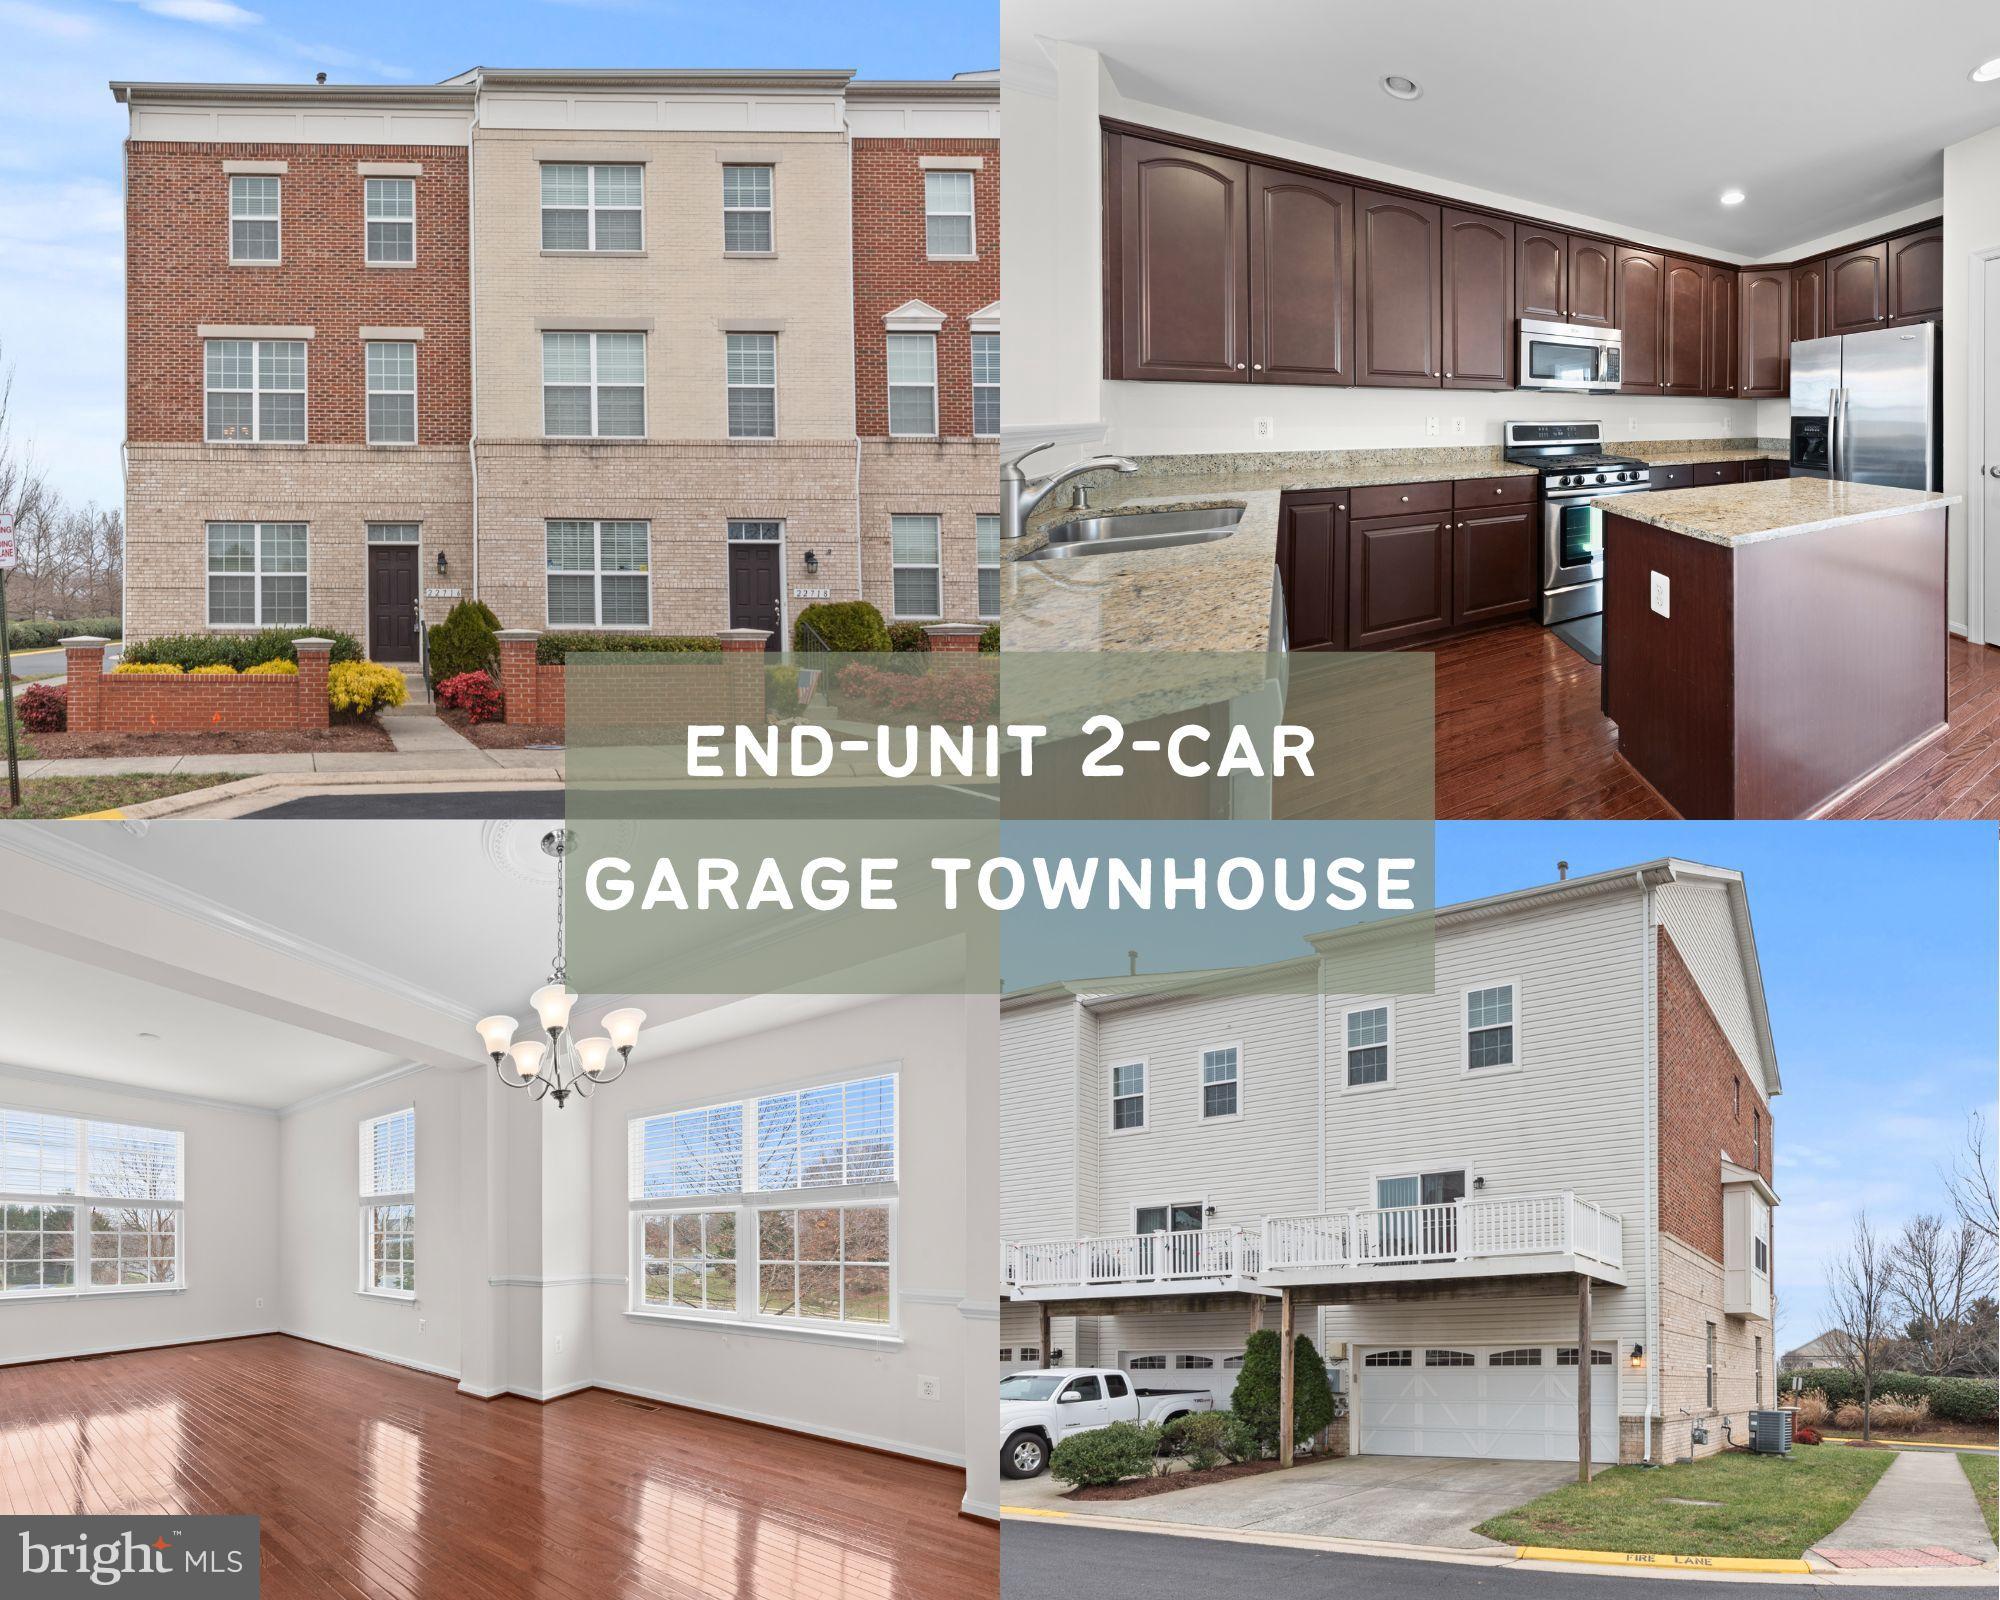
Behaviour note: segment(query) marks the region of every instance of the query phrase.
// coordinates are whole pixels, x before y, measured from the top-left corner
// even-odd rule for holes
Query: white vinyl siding
[[[889,430],[891,437],[934,437],[938,434],[936,336],[928,333],[895,333],[887,336],[886,360]]]
[[[997,618],[1000,612],[1000,565],[1001,519],[997,514],[978,514],[975,519],[979,616],[984,619]]]
[[[229,260],[241,264],[275,264],[281,260],[281,203],[282,181],[280,176],[236,174],[229,177]]]
[[[1011,1240],[1060,1237],[1081,1228],[1077,1214],[1077,1157],[1080,1086],[1075,1040],[1082,1009],[1066,996],[1010,1010],[1000,1028],[999,1131],[1001,1168],[1008,1176],[1000,1195],[1002,1236]]]
[[[308,526],[303,523],[208,523],[205,528],[207,559],[207,625],[219,628],[243,627],[300,626],[309,621]]]
[[[771,333],[731,333],[726,336],[726,382],[728,434],[733,438],[775,437],[776,371],[776,335]]]
[[[365,260],[372,265],[413,265],[415,260],[415,233],[414,180],[410,178],[367,178],[365,182],[364,211],[365,235]]]
[[[184,1288],[185,1147],[180,1131],[77,1117],[51,1111],[0,1107],[0,1300]]]
[[[304,443],[307,438],[307,343],[300,340],[211,339],[204,341],[205,441],[217,443]]]
[[[644,248],[643,202],[644,166],[637,164],[544,163],[541,167],[541,249],[546,252],[635,252]]]
[[[730,254],[763,254],[774,249],[773,211],[773,170],[769,165],[723,165],[724,249]]]
[[[930,620],[941,616],[940,518],[928,515],[892,515],[891,526],[892,603],[894,616],[903,619]]]
[[[411,342],[370,341],[366,346],[367,418],[367,441],[371,444],[413,444],[417,442],[417,345]]]
[[[556,520],[545,524],[547,560],[547,621],[550,628],[642,628],[650,625],[650,523],[637,520]]]
[[[1000,432],[1001,409],[1000,388],[1000,335],[992,333],[972,333],[970,350],[973,405],[973,432],[976,437],[997,437]]]
[[[924,172],[927,256],[932,259],[970,259],[976,256],[974,213],[974,173],[962,170],[933,170]]]
[[[646,335],[639,332],[544,332],[543,337],[543,400],[544,430],[546,437],[642,438],[646,432]]]
[[[413,1299],[416,1289],[416,1136],[414,1108],[407,1108],[361,1121],[359,1144],[359,1172],[361,1259],[361,1289],[366,1294]]]

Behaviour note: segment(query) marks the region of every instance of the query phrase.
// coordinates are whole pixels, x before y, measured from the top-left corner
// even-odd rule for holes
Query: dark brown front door
[[[780,650],[780,548],[775,542],[740,542],[729,545],[730,627],[735,628],[761,628],[769,631],[766,650]]]
[[[369,580],[368,595],[369,633],[368,648],[371,659],[384,662],[415,662],[418,658],[416,627],[419,550],[413,546],[370,546],[369,551]]]

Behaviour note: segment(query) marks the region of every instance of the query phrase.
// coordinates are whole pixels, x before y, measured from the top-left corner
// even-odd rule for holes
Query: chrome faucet
[[[1001,470],[1003,507],[1001,532],[1003,540],[1016,540],[1023,536],[1029,516],[1049,494],[1062,484],[1086,472],[1104,468],[1127,474],[1139,471],[1137,464],[1123,457],[1099,456],[1075,463],[1040,479],[1030,479],[1020,465],[1027,457],[1052,446],[1053,440],[1031,448],[1003,463]]]

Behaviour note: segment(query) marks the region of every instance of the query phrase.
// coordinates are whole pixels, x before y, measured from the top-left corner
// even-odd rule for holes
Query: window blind
[[[363,1123],[361,1133],[361,1193],[366,1196],[405,1195],[414,1193],[415,1149],[414,1112],[412,1108],[372,1119]]]
[[[895,1114],[895,1077],[882,1076],[758,1099],[757,1106],[758,1189],[765,1191],[890,1183],[896,1181]]]
[[[735,1103],[631,1120],[628,1131],[629,1197],[636,1200],[734,1193],[742,1191],[743,1104]]]
[[[0,1108],[0,1193],[41,1196],[77,1196],[176,1203],[183,1199],[183,1135],[177,1131],[71,1117],[56,1113]]]

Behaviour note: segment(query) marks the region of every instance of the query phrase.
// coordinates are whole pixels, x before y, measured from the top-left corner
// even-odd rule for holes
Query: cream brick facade
[[[1712,1454],[1725,1447],[1724,1423],[1736,1445],[1748,1443],[1749,1411],[1759,1404],[1759,1351],[1762,1358],[1763,1405],[1773,1405],[1773,1330],[1768,1319],[1723,1314],[1723,1266],[1667,1234],[1661,1234],[1658,1372],[1660,1415],[1655,1442],[1655,1459],[1662,1461]],[[1706,1337],[1709,1324],[1716,1329],[1716,1404],[1710,1408],[1706,1392]],[[1697,1421],[1708,1426],[1707,1443],[1694,1445],[1690,1436]]]
[[[998,612],[981,614],[977,580],[976,517],[998,514],[998,448],[992,441],[948,441],[868,439],[861,443],[862,588],[860,596],[877,606],[886,620],[998,621]],[[895,611],[891,564],[891,516],[905,514],[937,515],[940,519],[942,618],[900,618]]]

